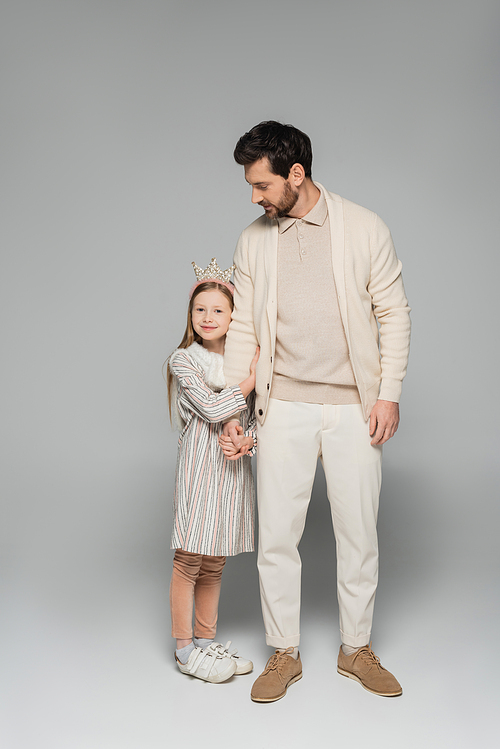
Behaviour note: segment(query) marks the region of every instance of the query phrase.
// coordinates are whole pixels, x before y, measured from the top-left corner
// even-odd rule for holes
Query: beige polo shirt
[[[318,201],[308,214],[301,219],[287,217],[279,219],[278,261],[277,333],[274,372],[271,393],[272,398],[314,403],[345,404],[361,403],[348,353],[348,347],[339,309],[331,256],[331,241],[326,200],[321,192]]]

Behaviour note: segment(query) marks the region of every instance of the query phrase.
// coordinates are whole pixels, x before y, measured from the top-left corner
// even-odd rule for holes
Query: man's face
[[[266,215],[273,219],[287,216],[295,205],[300,193],[288,177],[285,181],[284,177],[271,173],[267,157],[245,166],[245,178],[252,188],[252,202],[263,207]]]

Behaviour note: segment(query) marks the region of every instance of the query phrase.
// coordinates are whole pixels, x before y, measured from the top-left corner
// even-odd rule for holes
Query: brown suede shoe
[[[289,686],[302,678],[302,667],[299,653],[296,661],[289,653],[293,652],[293,647],[281,652],[277,651],[269,659],[264,670],[254,683],[251,692],[251,700],[258,702],[271,702],[276,701],[285,696],[288,686]]]
[[[367,690],[375,694],[382,696],[391,697],[399,696],[403,693],[401,686],[396,679],[391,673],[381,666],[380,660],[371,649],[371,642],[370,645],[362,647],[350,656],[346,656],[340,647],[338,659],[338,673],[349,678],[357,681]]]

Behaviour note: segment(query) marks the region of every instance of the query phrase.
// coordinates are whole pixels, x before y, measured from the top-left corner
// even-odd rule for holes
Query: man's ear
[[[298,163],[292,164],[289,174],[289,178],[297,188],[302,184],[305,178],[305,171],[303,166]]]

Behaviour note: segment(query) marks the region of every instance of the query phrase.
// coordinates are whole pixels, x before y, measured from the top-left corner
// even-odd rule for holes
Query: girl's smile
[[[219,291],[215,289],[199,293],[195,298],[192,310],[192,325],[194,330],[203,340],[203,346],[209,350],[219,353],[223,353],[224,347],[224,341],[231,319],[231,309],[228,299]]]

